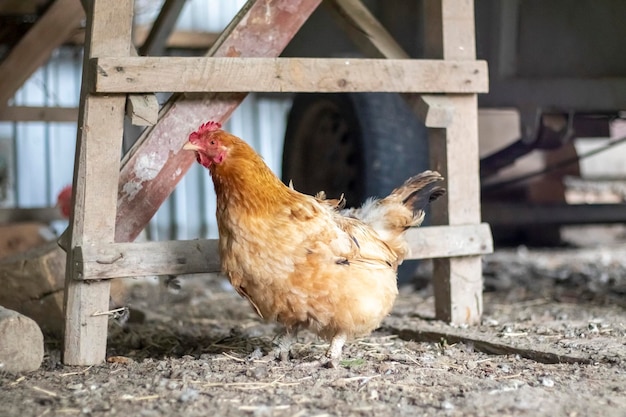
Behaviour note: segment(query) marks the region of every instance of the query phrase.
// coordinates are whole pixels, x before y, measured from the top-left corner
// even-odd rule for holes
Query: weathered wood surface
[[[452,124],[454,117],[455,109],[446,97],[441,95],[420,95],[422,96],[412,98],[410,102],[415,112],[427,128],[447,128]]]
[[[409,244],[411,251],[408,259],[422,259],[445,258],[493,253],[493,242],[489,225],[485,223],[481,224],[474,224],[447,226],[431,226],[420,228],[412,228],[406,232],[406,238]]]
[[[453,93],[486,92],[488,84],[486,61],[400,60],[380,59],[318,58],[207,58],[185,57],[132,57],[126,58],[106,57],[93,59],[90,64],[94,80],[93,91],[98,93],[191,92],[378,92]]]
[[[126,113],[132,125],[137,126],[151,126],[157,123],[158,120],[159,106],[156,96],[153,94],[140,94],[142,95],[132,94],[127,97]]]
[[[446,179],[447,194],[433,203],[432,214],[433,224],[444,225],[477,224],[481,222],[480,201],[477,103],[476,94],[448,95],[437,100],[438,105],[454,109],[453,117],[445,129],[429,129],[429,140],[431,167],[441,173]],[[436,318],[447,322],[473,324],[479,323],[482,313],[482,265],[480,256],[453,257],[433,260],[433,278]],[[453,0],[434,0],[425,2],[426,48],[427,58],[475,61],[474,5],[472,0],[461,1]]]
[[[214,272],[220,272],[220,264],[217,240],[204,240],[131,243],[118,243],[75,248],[74,260],[77,268],[85,279],[99,279],[128,276],[175,275]]]
[[[42,16],[4,59],[0,65],[0,108],[5,107],[8,101],[23,84],[49,57],[53,50],[60,46],[73,32],[80,27],[80,23],[84,16],[83,9],[79,0],[55,0]]]
[[[134,146],[124,157],[120,174],[116,234],[116,242],[132,241],[143,229],[195,160],[192,153],[180,151],[190,132],[207,120],[225,121],[246,96],[245,94],[213,93],[202,96],[191,96],[175,95],[162,107],[158,123],[145,131]],[[249,0],[217,40],[207,55],[214,57],[275,57],[279,55],[297,31],[322,0],[293,0],[288,3],[280,3],[269,7],[265,0]]]
[[[119,169],[119,157],[122,147],[125,95],[113,95],[98,97],[88,95],[89,72],[84,64],[80,104],[73,188],[73,208],[70,223],[70,248],[114,241]],[[107,315],[93,315],[99,311],[107,311],[109,306],[110,280],[87,282],[78,280],[76,268],[73,268],[73,249],[67,252],[67,265],[64,306],[65,316],[63,361],[67,364],[76,365],[96,364],[105,360],[108,319]],[[87,11],[88,18],[87,39],[85,47],[85,61],[96,56],[128,56],[131,48],[133,0],[119,0],[115,2],[91,1]]]
[[[142,276],[170,274],[175,275],[220,272],[220,264],[217,240],[198,239],[200,240],[132,243],[97,244],[75,248],[74,259],[77,271],[83,279],[91,280],[130,276]],[[415,228],[406,232],[412,255],[407,259],[422,259],[490,253],[494,249],[488,224]]]

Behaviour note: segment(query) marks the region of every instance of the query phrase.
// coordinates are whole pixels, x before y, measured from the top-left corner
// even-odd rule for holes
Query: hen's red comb
[[[208,121],[200,126],[197,130],[190,135],[190,139],[195,139],[201,136],[202,134],[218,130],[222,127],[221,123],[214,121]]]

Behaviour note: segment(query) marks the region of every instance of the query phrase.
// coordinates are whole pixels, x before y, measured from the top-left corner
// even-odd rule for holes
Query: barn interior
[[[416,415],[485,415],[500,411],[514,415],[591,415],[594,405],[608,415],[626,405],[620,397],[625,379],[626,209],[626,59],[621,52],[626,4],[620,1],[462,0],[273,0],[123,0],[118,4],[97,0],[6,0],[0,3],[0,281],[0,377],[5,415],[53,413],[167,415],[171,412],[270,415]],[[271,355],[279,326],[258,319],[220,273],[215,198],[211,177],[194,159],[177,152],[191,131],[208,119],[221,121],[227,130],[249,142],[282,181],[311,196],[323,189],[330,198],[345,197],[349,205],[359,205],[370,196],[384,196],[409,176],[430,168],[444,173],[448,195],[432,205],[424,227],[410,231],[411,256],[398,271],[400,294],[393,312],[373,335],[352,342],[338,369],[320,369],[317,383],[310,364],[328,345],[304,331],[287,365]]]

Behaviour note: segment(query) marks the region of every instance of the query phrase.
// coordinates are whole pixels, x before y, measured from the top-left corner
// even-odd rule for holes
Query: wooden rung
[[[157,275],[177,275],[198,273],[219,272],[220,266],[217,240],[199,239],[201,240],[133,243],[117,243],[78,247],[74,248],[74,261],[79,274],[84,279],[97,279]]]
[[[155,275],[178,275],[199,273],[220,272],[220,266],[217,240],[198,239],[200,240],[133,243],[117,243],[78,247],[74,249],[74,260],[79,276],[86,280]],[[406,233],[412,252],[410,259],[422,259],[483,254],[493,252],[493,246],[489,226],[486,224],[449,226],[436,226],[411,229]]]
[[[406,238],[409,244],[411,251],[411,255],[407,259],[420,259],[443,258],[487,254],[493,252],[493,242],[489,224],[485,223],[480,224],[439,226],[433,226],[409,229],[406,233]]]
[[[99,57],[91,60],[90,69],[93,79],[92,92],[101,93],[196,92],[399,92],[422,93],[484,93],[488,91],[487,63],[483,61],[417,60],[329,58],[222,58],[168,57]]]

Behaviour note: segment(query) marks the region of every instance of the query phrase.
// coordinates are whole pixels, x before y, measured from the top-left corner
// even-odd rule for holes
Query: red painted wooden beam
[[[133,241],[148,223],[162,203],[170,194],[194,161],[194,154],[180,150],[189,134],[202,123],[208,120],[225,121],[243,100],[247,94],[227,94],[221,93],[195,97],[186,97],[180,94],[173,96],[160,112],[158,123],[146,130],[122,161],[120,176],[115,238],[117,242]],[[250,0],[242,9],[220,36],[207,55],[217,57],[277,57],[322,0]]]

